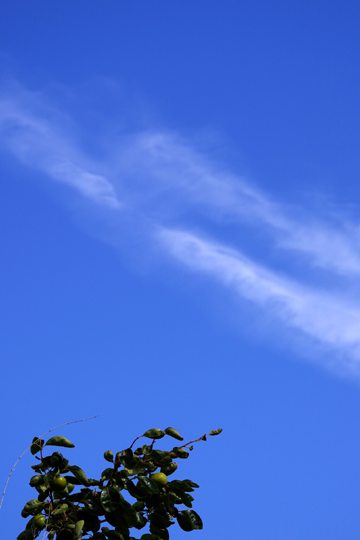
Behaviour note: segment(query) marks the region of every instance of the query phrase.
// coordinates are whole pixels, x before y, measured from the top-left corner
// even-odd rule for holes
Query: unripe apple
[[[58,476],[54,478],[51,483],[52,486],[55,491],[63,491],[67,484],[67,482],[65,478],[61,476]]]
[[[42,529],[45,527],[46,519],[42,514],[39,514],[35,516],[33,520],[34,524],[37,529]]]
[[[151,478],[158,486],[165,486],[168,482],[167,476],[163,473],[161,472],[159,472],[152,475]]]

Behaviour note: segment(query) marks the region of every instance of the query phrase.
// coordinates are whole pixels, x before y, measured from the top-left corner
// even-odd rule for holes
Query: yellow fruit
[[[58,476],[54,478],[51,483],[52,486],[55,491],[61,491],[66,487],[67,483],[66,479],[65,478],[61,476]]]
[[[34,524],[37,529],[42,529],[45,527],[46,519],[42,514],[39,514],[35,516],[33,520]]]
[[[156,482],[159,486],[165,486],[168,482],[167,476],[163,473],[161,472],[160,472],[153,474],[151,477],[152,480]]]

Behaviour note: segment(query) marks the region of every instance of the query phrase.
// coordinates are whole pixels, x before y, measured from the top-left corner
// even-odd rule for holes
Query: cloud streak
[[[334,352],[342,352],[348,367],[360,366],[360,297],[352,293],[356,288],[360,272],[359,226],[339,218],[337,223],[310,215],[301,208],[291,208],[267,196],[249,181],[211,160],[192,143],[166,131],[145,131],[123,135],[111,143],[105,156],[96,160],[82,149],[68,120],[54,108],[44,106],[40,97],[23,90],[0,97],[0,146],[21,162],[50,179],[70,186],[107,217],[117,227],[116,234],[123,237],[130,229],[133,235],[140,234],[144,244],[160,245],[163,251],[188,269],[211,277],[234,293],[239,300],[245,299],[280,320],[285,327],[295,328],[311,340]],[[248,239],[255,229],[272,251],[273,259],[262,255],[250,256],[243,238]],[[332,286],[325,292],[314,272],[316,267]],[[223,239],[231,228],[232,247]],[[287,257],[292,264],[282,266],[281,257]],[[293,255],[296,251],[300,256],[294,265]],[[275,269],[274,254],[279,256]]]
[[[178,137],[167,133],[143,133],[132,139],[131,145],[124,149],[122,157],[122,165],[127,174],[134,174],[140,181],[138,190],[157,199],[157,209],[162,205],[170,204],[183,211],[194,207],[212,218],[232,223],[246,222],[264,229],[275,238],[276,245],[282,249],[296,251],[308,257],[311,263],[326,270],[349,276],[360,274],[360,226],[340,221],[334,225],[320,220],[298,208],[288,209],[270,199],[244,179],[226,170],[222,170]],[[289,214],[300,214],[298,218],[289,217]],[[176,202],[171,201],[176,196]]]
[[[98,204],[117,209],[120,205],[113,186],[103,175],[96,172],[96,165],[77,148],[69,144],[66,137],[54,128],[50,120],[42,117],[29,109],[37,107],[34,98],[30,104],[10,99],[1,99],[0,104],[0,139],[2,146],[6,147],[16,158],[26,165],[45,174],[52,179],[69,185],[75,188],[80,194]]]
[[[240,252],[217,243],[202,239],[198,236],[184,231],[161,229],[158,234],[160,239],[174,257],[193,270],[206,273],[220,282],[239,296],[252,302],[263,309],[269,310],[287,325],[300,330],[317,341],[341,351],[347,351],[353,359],[360,360],[360,304],[347,302],[342,297],[299,284],[252,261]]]

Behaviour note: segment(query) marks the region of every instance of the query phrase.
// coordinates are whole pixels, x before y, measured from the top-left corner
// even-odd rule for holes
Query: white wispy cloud
[[[188,267],[198,272],[204,272],[217,280],[240,296],[253,302],[261,308],[268,310],[286,324],[299,330],[318,341],[339,351],[346,351],[353,360],[360,361],[360,303],[346,301],[340,296],[306,286],[274,272],[259,264],[255,263],[240,252],[217,243],[202,239],[198,236],[185,231],[160,229],[158,233],[159,239],[164,243],[171,254]]]
[[[156,199],[157,205],[176,207],[174,213],[186,211],[193,208],[213,218],[254,221],[258,220],[273,227],[286,228],[286,221],[276,209],[276,205],[242,178],[218,167],[188,143],[172,133],[160,132],[144,132],[131,137],[129,142],[125,142],[117,156],[119,170],[129,176],[139,198],[143,192],[147,195],[140,199],[139,204],[146,204]]]
[[[345,353],[349,365],[360,364],[360,298],[356,295],[350,296],[349,283],[355,290],[360,270],[359,225],[338,217],[337,223],[319,215],[313,216],[303,208],[288,207],[265,194],[251,182],[209,158],[190,141],[165,131],[146,131],[124,135],[110,142],[108,152],[96,159],[83,149],[73,129],[62,114],[49,105],[43,105],[41,96],[17,89],[11,96],[0,93],[0,145],[25,165],[41,172],[50,179],[67,184],[102,210],[116,226],[118,236],[141,235],[144,242],[160,243],[164,251],[188,268],[209,275],[234,292],[239,299],[244,298],[282,321],[284,326],[295,328],[310,339],[325,347]],[[271,246],[273,257],[270,264],[265,254],[256,261],[247,254],[242,238],[248,238],[252,228]],[[303,269],[308,277],[315,267],[322,270],[332,288],[324,292],[321,282],[306,282]],[[277,266],[282,272],[274,268],[274,254],[281,252],[292,261],[294,251],[300,254],[295,267],[282,267],[280,257]],[[222,239],[230,226],[233,247],[229,247]],[[194,224],[200,233],[189,232]]]
[[[360,275],[360,230],[358,224],[343,223],[339,222],[337,227],[309,219],[313,222],[309,225],[304,225],[298,221],[290,222],[288,230],[282,231],[282,236],[278,238],[278,243],[282,248],[291,250],[301,252],[311,258],[314,264],[326,270],[332,271],[343,276],[356,276]]]
[[[47,175],[54,180],[67,184],[75,188],[84,196],[99,204],[118,209],[119,203],[113,185],[101,174],[95,171],[96,165],[76,147],[67,141],[67,137],[54,127],[50,119],[42,117],[32,110],[37,104],[34,98],[25,103],[18,99],[2,98],[0,102],[0,141],[13,155],[26,165]]]
[[[174,212],[185,211],[195,208],[199,212],[223,221],[236,223],[245,221],[257,227],[266,228],[267,233],[272,235],[277,246],[286,250],[298,251],[310,258],[312,263],[322,268],[344,275],[360,275],[360,225],[340,220],[335,225],[324,219],[319,219],[299,208],[288,209],[282,204],[277,203],[241,177],[221,168],[192,148],[190,144],[175,135],[167,133],[143,133],[131,139],[131,143],[122,150],[122,165],[125,171],[135,176],[139,184],[135,180],[136,189],[143,194],[143,204],[156,199],[157,208],[170,206]]]

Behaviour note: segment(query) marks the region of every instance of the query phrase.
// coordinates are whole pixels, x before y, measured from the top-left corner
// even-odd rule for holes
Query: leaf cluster
[[[58,436],[50,438],[47,442],[35,437],[30,450],[37,462],[32,468],[35,474],[30,478],[30,484],[37,492],[37,498],[31,500],[26,503],[21,513],[24,518],[29,518],[24,531],[19,534],[16,540],[35,540],[44,529],[47,539],[66,540],[91,539],[96,540],[137,540],[130,535],[131,529],[140,530],[147,526],[150,532],[141,535],[141,540],[169,540],[169,528],[176,523],[186,532],[203,528],[202,519],[192,508],[193,497],[191,493],[200,486],[190,480],[168,480],[168,476],[172,475],[178,468],[178,463],[174,460],[187,459],[193,447],[192,443],[206,440],[206,435],[182,445],[166,451],[153,448],[156,441],[167,435],[179,441],[184,440],[174,428],[169,427],[164,430],[153,428],[136,438],[130,447],[114,454],[110,449],[103,455],[109,466],[103,470],[99,479],[90,479],[78,465],[71,465],[59,450],[44,456],[45,447],[51,446],[73,448],[74,444],[64,437]],[[150,439],[149,443],[133,450],[134,443],[142,437]],[[209,435],[218,435],[222,430],[210,431]]]

